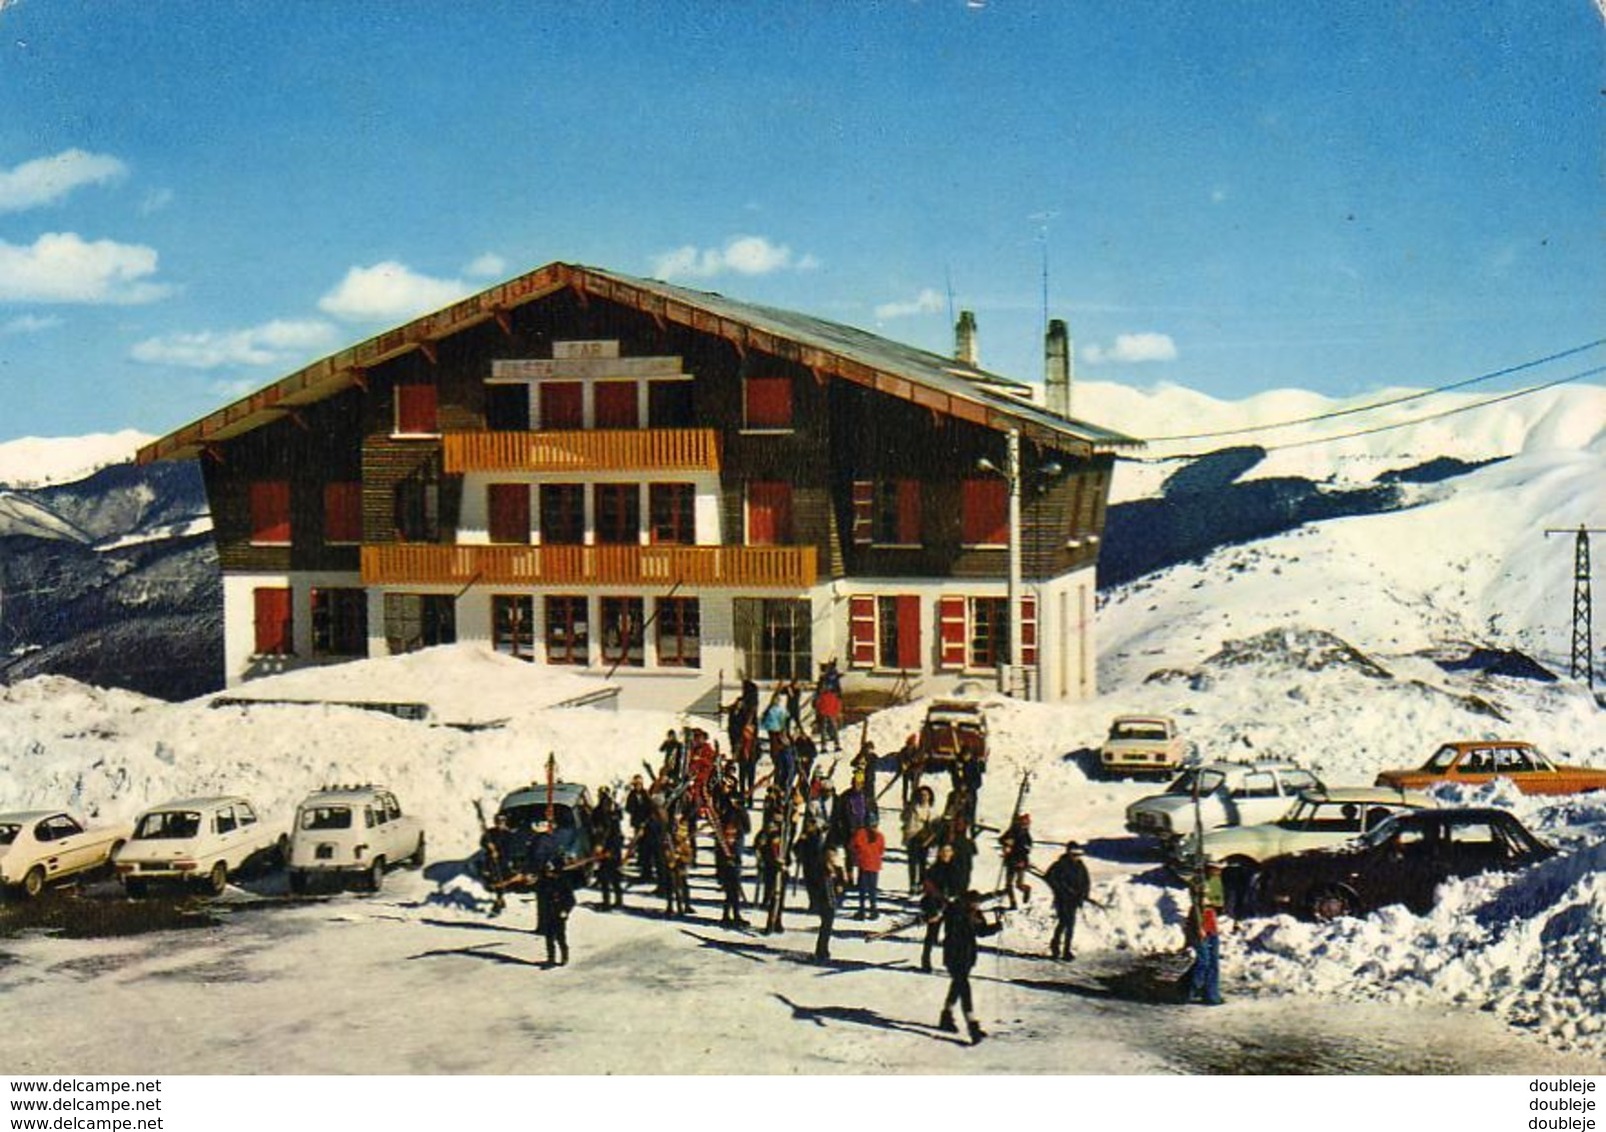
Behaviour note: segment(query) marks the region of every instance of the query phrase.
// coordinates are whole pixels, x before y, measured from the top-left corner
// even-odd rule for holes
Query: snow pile
[[[0,443],[0,484],[16,487],[35,487],[75,482],[106,466],[131,460],[139,448],[155,437],[129,428],[115,433],[62,438],[25,437]]]

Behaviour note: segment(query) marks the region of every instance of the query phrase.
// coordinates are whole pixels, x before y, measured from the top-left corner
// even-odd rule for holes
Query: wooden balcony
[[[531,586],[618,586],[659,589],[678,583],[688,587],[809,589],[816,581],[817,572],[815,547],[675,546],[568,546],[388,544],[363,546],[360,572],[365,585],[442,584],[463,587],[473,584]]]
[[[717,471],[721,465],[717,430],[702,428],[517,432],[513,431],[452,432],[444,435],[444,465],[446,473],[485,472],[708,471]]]

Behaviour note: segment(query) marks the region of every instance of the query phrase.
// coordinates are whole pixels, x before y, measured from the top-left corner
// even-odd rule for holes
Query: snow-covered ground
[[[1480,646],[1521,649],[1565,671],[1572,541],[1542,535],[1593,518],[1603,481],[1602,416],[1578,426],[1573,412],[1601,408],[1597,389],[1562,416],[1536,408],[1515,436],[1468,419],[1468,430],[1491,438],[1458,456],[1511,458],[1423,490],[1414,509],[1319,524],[1148,576],[1109,595],[1099,613],[1101,695],[1086,704],[1055,706],[988,699],[994,759],[979,817],[1000,825],[1027,770],[1041,867],[1066,837],[1087,843],[1098,905],[1085,910],[1074,964],[1043,959],[1051,924],[1041,899],[1014,915],[976,972],[980,1015],[994,1037],[970,1050],[933,1028],[944,981],[918,972],[909,936],[873,941],[844,918],[832,968],[809,964],[813,921],[795,912],[785,936],[761,937],[720,929],[706,876],[694,922],[666,922],[639,889],[625,915],[582,906],[571,925],[575,964],[544,972],[529,904],[488,920],[485,895],[460,867],[478,837],[474,806],[539,777],[550,752],[563,778],[597,785],[626,781],[680,720],[668,714],[550,707],[596,684],[462,646],[247,685],[249,694],[287,700],[425,700],[437,722],[505,721],[477,731],[405,721],[342,706],[170,704],[48,677],[0,690],[0,809],[56,805],[118,819],[172,795],[236,790],[282,821],[304,793],[327,782],[385,781],[427,824],[434,863],[422,873],[395,873],[383,894],[289,902],[274,877],[229,892],[209,927],[76,939],[34,930],[0,939],[0,993],[28,1027],[0,1027],[0,1063],[18,1072],[1287,1072],[1601,1072],[1606,1065],[1606,798],[1533,800],[1496,785],[1472,799],[1509,807],[1562,852],[1536,870],[1449,884],[1425,917],[1394,909],[1327,926],[1266,919],[1236,926],[1223,950],[1228,1007],[1211,1012],[1144,1001],[1142,970],[1181,943],[1179,893],[1122,829],[1124,806],[1153,787],[1090,779],[1088,758],[1114,713],[1173,713],[1207,757],[1287,755],[1315,765],[1329,785],[1367,784],[1381,767],[1418,764],[1440,740],[1488,735],[1526,738],[1567,761],[1606,766],[1604,716],[1584,686],[1445,672],[1435,662]],[[881,751],[895,750],[923,712],[919,702],[875,715],[866,732]],[[990,886],[998,867],[987,839],[977,878]],[[901,889],[901,861],[891,862],[884,886]],[[1384,461],[1401,468],[1427,455],[1413,450]],[[116,906],[112,888],[87,894]]]

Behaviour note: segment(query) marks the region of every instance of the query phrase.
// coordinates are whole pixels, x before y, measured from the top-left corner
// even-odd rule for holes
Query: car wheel
[[[382,889],[384,879],[385,867],[384,857],[378,857],[373,860],[366,875],[364,886],[365,890],[372,893],[379,893]]]
[[[125,895],[130,899],[144,899],[148,892],[148,885],[144,880],[132,879],[126,879],[123,884]]]
[[[410,867],[417,869],[423,868],[427,860],[425,835],[420,833],[415,851],[409,860]]]
[[[302,870],[293,869],[288,872],[288,887],[290,892],[295,895],[304,895],[308,891],[309,881],[308,874]]]
[[[228,871],[226,861],[219,860],[214,865],[208,875],[206,883],[207,889],[210,894],[215,896],[223,894],[226,889],[228,880]]]
[[[1343,917],[1355,916],[1360,910],[1353,894],[1338,886],[1330,886],[1316,892],[1311,899],[1310,910],[1312,918],[1319,922],[1330,922]]]
[[[23,894],[30,899],[38,897],[44,890],[46,883],[46,872],[42,865],[34,865],[25,875],[22,885]]]

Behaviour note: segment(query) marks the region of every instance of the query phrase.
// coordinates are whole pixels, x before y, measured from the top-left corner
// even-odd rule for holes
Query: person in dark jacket
[[[953,844],[945,844],[939,847],[936,860],[926,872],[923,882],[920,909],[926,920],[926,931],[922,949],[921,970],[928,973],[932,970],[932,953],[942,931],[943,911],[950,903],[961,898],[968,886],[968,872],[959,865]]]
[[[978,956],[978,937],[995,934],[1001,929],[998,919],[989,922],[980,906],[980,894],[972,890],[948,902],[942,914],[944,965],[950,976],[950,982],[939,1023],[940,1030],[957,1032],[953,1011],[955,1004],[960,1006],[965,1016],[968,1034],[973,1044],[986,1035],[974,1018],[973,1001],[969,978]]]
[[[1073,960],[1072,944],[1079,910],[1090,894],[1090,879],[1081,847],[1077,842],[1072,841],[1067,843],[1061,856],[1053,862],[1043,876],[1053,895],[1056,925],[1051,942],[1051,958]]]
[[[735,821],[731,819],[716,829],[714,841],[716,878],[720,886],[723,899],[720,923],[725,926],[748,927],[748,922],[742,915],[741,911],[745,903],[741,883],[741,833]]]
[[[601,907],[604,911],[614,907],[623,908],[623,861],[625,849],[622,814],[606,786],[599,789],[599,801],[591,812],[592,842],[596,848],[597,862],[596,882],[602,896]]]
[[[1031,819],[1029,814],[1023,813],[1017,816],[1000,838],[1005,874],[1004,885],[1010,909],[1017,908],[1016,893],[1018,889],[1023,901],[1030,899],[1030,889],[1025,879],[1030,869],[1030,857],[1033,841],[1030,829]]]
[[[820,921],[814,956],[819,961],[830,960],[829,947],[839,890],[838,881],[840,869],[833,860],[835,850],[829,847],[823,833],[811,819],[806,819],[795,849],[801,866],[811,906],[816,909]]]
[[[500,813],[493,819],[493,825],[482,834],[481,845],[484,852],[484,879],[493,896],[491,917],[499,916],[506,906],[504,885],[517,870],[512,858],[513,846],[513,835],[508,816]]]
[[[638,870],[638,880],[643,883],[656,880],[657,845],[648,843],[644,835],[654,803],[641,775],[633,776],[624,804],[624,810],[630,822]]]
[[[566,965],[570,957],[566,927],[568,917],[575,904],[574,892],[567,873],[563,870],[561,858],[552,858],[545,863],[536,881],[537,911],[537,931],[545,940],[547,967]]]
[[[780,827],[781,815],[777,814],[774,822],[766,822],[756,839],[755,850],[761,885],[761,905],[765,910],[764,934],[783,932],[782,918],[784,907],[786,875],[789,860],[785,838]]]

